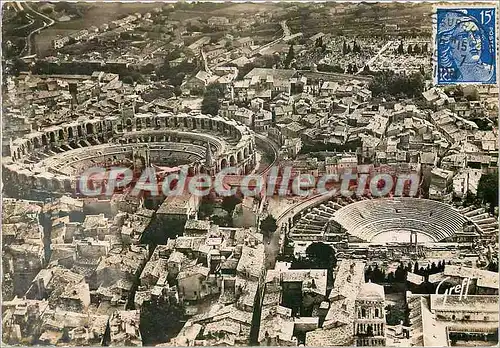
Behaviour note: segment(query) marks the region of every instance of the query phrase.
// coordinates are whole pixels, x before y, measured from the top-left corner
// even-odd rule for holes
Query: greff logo
[[[459,300],[466,299],[469,289],[471,280],[472,279],[467,277],[462,280],[462,284],[459,284],[450,288],[446,289],[443,294],[444,296],[443,304],[445,304],[447,300],[448,295],[454,294],[458,294],[460,295]],[[439,295],[439,291],[442,284],[451,278],[447,277],[441,281],[438,285],[436,289],[436,295]]]

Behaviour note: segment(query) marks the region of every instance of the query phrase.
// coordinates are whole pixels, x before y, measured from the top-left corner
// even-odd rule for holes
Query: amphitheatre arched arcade
[[[126,163],[130,162],[133,149],[142,146],[148,146],[150,153],[151,162],[158,166],[187,165],[190,175],[201,173],[216,173],[229,166],[235,168],[240,175],[251,172],[256,166],[256,152],[254,134],[248,127],[238,122],[220,117],[212,117],[200,114],[182,114],[163,113],[159,114],[137,114],[132,117],[111,116],[104,119],[84,119],[56,126],[52,126],[11,141],[10,146],[10,157],[3,158],[4,185],[15,185],[26,197],[31,191],[73,195],[77,184],[76,180],[87,168],[99,165]],[[207,151],[210,151],[210,158],[213,163],[206,164]]]

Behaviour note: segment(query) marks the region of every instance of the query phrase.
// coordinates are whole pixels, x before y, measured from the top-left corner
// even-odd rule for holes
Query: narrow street
[[[26,42],[25,46],[20,55],[21,57],[26,56],[30,56],[36,54],[35,34],[37,34],[42,30],[53,25],[54,25],[55,21],[49,17],[41,13],[36,11],[30,6],[28,2],[16,2],[17,6],[21,11],[25,11],[27,19],[30,19],[31,23],[30,25],[34,25],[37,27],[28,34],[26,38]]]

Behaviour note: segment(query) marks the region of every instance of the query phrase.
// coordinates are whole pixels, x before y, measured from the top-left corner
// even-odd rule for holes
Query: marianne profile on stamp
[[[443,9],[438,9],[437,35],[438,71],[438,83],[458,83],[462,82],[479,83],[495,83],[496,77],[495,54],[495,9]]]

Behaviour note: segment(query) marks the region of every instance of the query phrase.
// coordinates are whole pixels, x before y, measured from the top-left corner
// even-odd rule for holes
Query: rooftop
[[[430,297],[430,307],[431,311],[454,311],[458,312],[462,311],[469,312],[491,312],[498,313],[499,309],[498,305],[499,301],[498,295],[469,295],[465,296],[455,295],[438,295],[432,294]]]
[[[470,278],[477,279],[477,285],[481,287],[485,287],[490,288],[499,289],[499,280],[498,273],[490,271],[480,269],[461,266],[450,265],[446,265],[443,273],[445,276],[466,277]]]

